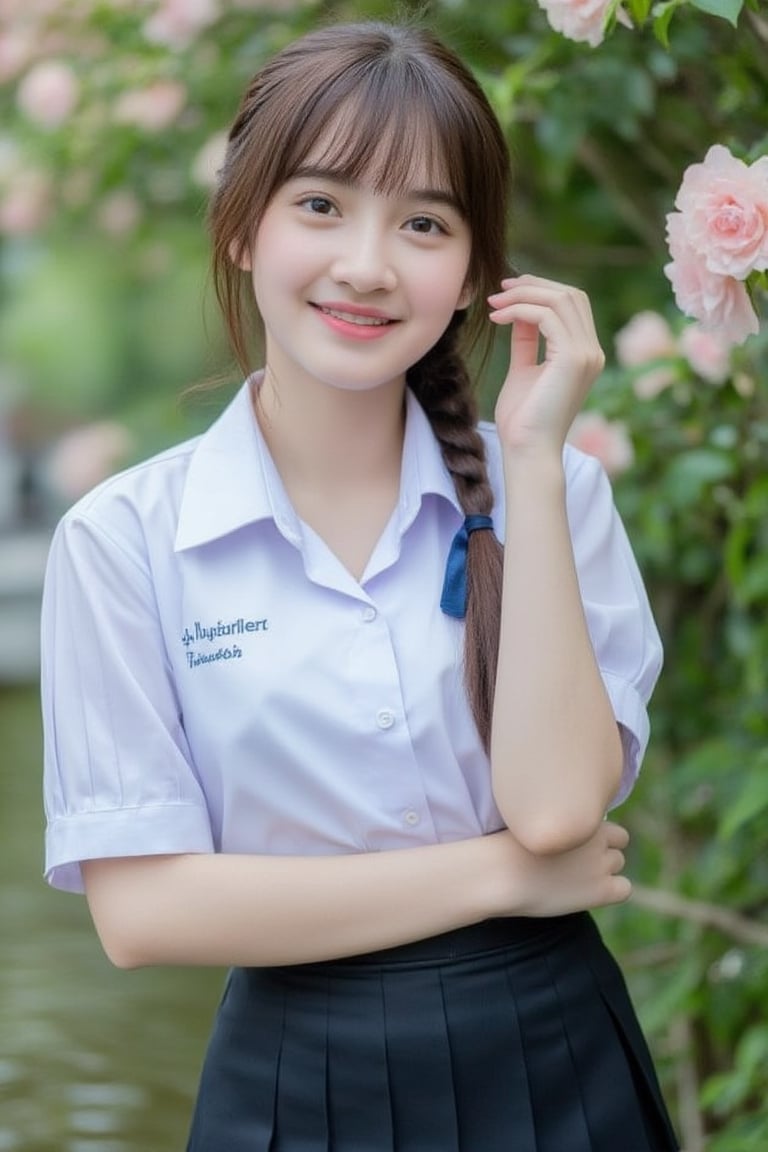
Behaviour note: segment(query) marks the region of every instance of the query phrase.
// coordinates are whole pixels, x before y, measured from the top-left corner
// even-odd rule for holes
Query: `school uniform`
[[[56,887],[81,892],[80,860],[163,853],[220,852],[319,855],[378,851],[478,836],[503,827],[492,796],[488,761],[476,732],[462,684],[463,623],[441,612],[439,602],[446,555],[464,516],[427,419],[409,392],[399,501],[359,583],[295,514],[253,414],[249,393],[259,378],[246,383],[209,431],[107,481],[67,512],[53,539],[43,607],[43,700],[45,731],[46,877]],[[235,969],[228,978],[203,1072],[189,1149],[198,1152],[652,1152],[677,1148],[625,987],[588,914],[550,919],[507,918],[367,957],[270,969]],[[626,759],[617,804],[634,784],[648,738],[646,705],[661,666],[659,640],[639,574],[598,462],[566,445],[567,506],[582,597],[596,657],[621,730]],[[483,423],[499,536],[503,527],[503,479],[496,430]]]

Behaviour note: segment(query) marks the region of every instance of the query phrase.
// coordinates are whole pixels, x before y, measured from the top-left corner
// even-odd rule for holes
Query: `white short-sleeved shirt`
[[[43,605],[43,698],[45,742],[46,876],[53,885],[80,892],[82,859],[145,854],[227,852],[289,854],[352,853],[452,840],[497,830],[503,825],[491,793],[489,766],[470,713],[462,682],[463,623],[441,613],[439,602],[448,549],[463,516],[427,417],[409,392],[399,502],[358,583],[292,508],[254,416],[246,383],[209,431],[106,481],[64,515],[52,543]],[[648,738],[646,705],[661,666],[659,640],[639,574],[603,471],[595,460],[566,445],[567,506],[579,579],[592,643],[624,739],[625,771],[617,803],[632,787]],[[494,523],[503,527],[503,476],[494,426],[482,424],[496,502]]]

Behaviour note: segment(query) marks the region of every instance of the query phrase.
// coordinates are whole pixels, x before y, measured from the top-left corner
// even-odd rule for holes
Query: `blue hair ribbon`
[[[493,529],[492,517],[484,515],[468,515],[455,535],[449,550],[440,605],[441,609],[446,615],[462,620],[466,614],[467,592],[467,558],[469,537],[473,531]]]

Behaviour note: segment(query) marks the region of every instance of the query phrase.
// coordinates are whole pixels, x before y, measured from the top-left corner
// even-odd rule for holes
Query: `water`
[[[0,1152],[175,1152],[183,1149],[202,1055],[223,979],[221,970],[157,969],[128,972],[115,970],[103,956],[83,898],[50,890],[42,881],[41,739],[36,689],[0,689]]]

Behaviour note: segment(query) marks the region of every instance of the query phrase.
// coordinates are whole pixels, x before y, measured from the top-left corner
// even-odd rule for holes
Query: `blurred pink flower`
[[[679,339],[680,350],[693,370],[701,379],[716,385],[722,385],[730,376],[731,342],[723,340],[719,332],[705,331],[697,322],[684,327]]]
[[[668,323],[661,314],[648,310],[637,313],[615,336],[615,345],[618,363],[623,367],[636,368],[654,361],[677,356],[677,347],[674,335]],[[638,374],[634,381],[634,390],[640,398],[651,399],[674,382],[678,374],[674,366],[658,365]]]
[[[197,184],[206,188],[212,188],[216,185],[219,171],[224,161],[227,143],[227,133],[222,131],[216,133],[208,139],[199,151],[193,161],[192,168],[192,176]]]
[[[543,9],[551,27],[573,41],[589,43],[594,48],[604,40],[605,23],[611,7],[611,0],[538,0],[539,7]],[[618,8],[617,18],[624,21],[627,16]]]
[[[79,84],[72,68],[61,60],[44,60],[34,65],[19,83],[16,94],[16,102],[21,112],[31,121],[41,127],[49,129],[57,128],[69,119],[77,104],[79,96]]]
[[[722,340],[731,344],[740,344],[750,335],[759,332],[759,324],[746,288],[738,279],[709,272],[704,261],[688,244],[682,215],[674,213],[667,216],[667,234],[672,261],[664,266],[664,273],[671,282],[677,304],[683,313],[699,321],[704,331],[717,331]]]
[[[99,226],[107,233],[116,236],[124,235],[133,231],[141,220],[141,206],[135,194],[128,189],[118,189],[104,198],[98,207],[97,218]]]
[[[14,78],[28,63],[32,50],[32,37],[24,31],[10,29],[0,31],[0,83],[5,83]]]
[[[714,145],[707,152],[703,162],[688,166],[674,204],[681,214],[687,244],[704,262],[709,272],[744,281],[751,272],[768,270],[768,155],[749,165],[734,157],[723,145]]]
[[[77,499],[114,472],[127,458],[133,447],[132,439],[129,432],[122,424],[112,421],[100,421],[74,428],[62,436],[53,446],[47,460],[47,479],[53,491],[61,498],[68,501]]]
[[[182,49],[188,46],[200,31],[215,21],[219,14],[219,5],[217,0],[161,0],[155,12],[144,24],[143,31],[147,39],[174,49]]]
[[[169,79],[156,81],[143,88],[130,89],[123,92],[119,97],[114,108],[114,119],[119,123],[131,124],[148,132],[159,132],[173,123],[184,107],[187,97],[186,87],[179,82]]]
[[[608,421],[601,413],[594,411],[585,411],[577,415],[568,434],[568,442],[583,452],[598,459],[609,476],[615,476],[627,470],[634,462],[634,450],[625,425],[618,421]]]
[[[53,204],[53,198],[50,177],[41,170],[27,169],[16,173],[8,183],[0,195],[0,234],[15,236],[31,235],[40,230],[48,220]]]

